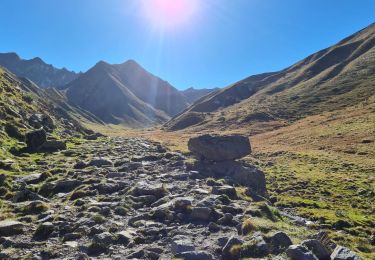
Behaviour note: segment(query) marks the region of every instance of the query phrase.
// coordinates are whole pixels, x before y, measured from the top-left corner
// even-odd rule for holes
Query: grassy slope
[[[237,129],[238,127],[251,129],[253,134],[270,131],[294,122],[307,116],[320,114],[324,112],[345,108],[366,100],[370,96],[374,94],[375,70],[375,23],[359,32],[331,47],[320,51],[295,64],[290,67],[278,72],[253,76],[238,82],[216,93],[203,98],[177,117],[166,123],[165,127],[170,130],[187,129],[198,131],[214,128],[218,130]]]
[[[270,196],[274,198],[278,206],[292,209],[301,215],[316,221],[329,229],[334,240],[355,249],[360,252],[365,259],[369,259],[375,252],[375,247],[370,245],[370,236],[374,234],[375,210],[373,202],[375,197],[375,95],[368,102],[339,111],[329,112],[303,119],[290,126],[274,131],[254,136],[252,142],[255,152],[253,156],[260,161],[260,165],[267,173]]]

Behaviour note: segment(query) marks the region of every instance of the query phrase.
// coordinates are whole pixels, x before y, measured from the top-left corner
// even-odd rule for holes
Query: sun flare
[[[153,27],[166,28],[172,28],[179,27],[190,22],[197,10],[198,6],[198,0],[145,0],[142,2],[144,15],[146,17]]]

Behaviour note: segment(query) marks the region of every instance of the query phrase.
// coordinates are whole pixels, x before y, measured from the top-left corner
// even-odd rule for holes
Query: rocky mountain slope
[[[25,148],[25,141],[27,142],[27,134],[32,132],[37,129],[43,128],[49,138],[56,141],[55,144],[59,145],[58,140],[77,135],[83,135],[92,133],[93,132],[83,127],[74,117],[74,113],[80,114],[82,112],[63,106],[52,99],[50,94],[36,86],[34,83],[26,79],[18,78],[5,69],[0,67],[0,140],[1,146],[0,155],[0,159],[6,159],[17,153],[19,149]]]
[[[159,110],[144,101],[133,92],[131,86],[137,87],[128,81],[126,74],[126,68],[134,65],[131,63],[126,63],[119,65],[113,65],[103,62],[99,62],[94,67],[66,86],[66,94],[67,98],[70,103],[90,112],[106,123],[119,124],[124,124],[129,126],[144,127],[150,126],[156,123],[160,123],[168,119],[168,115],[165,111]],[[157,82],[155,86],[150,80],[147,90],[143,89],[143,99],[147,93],[154,93],[158,87]]]
[[[261,128],[265,131],[278,126],[287,124],[300,118],[325,111],[329,111],[349,106],[365,100],[373,94],[375,78],[375,23],[347,38],[332,47],[322,50],[279,72],[266,73],[249,77],[215,93],[211,94],[200,100],[186,111],[173,119],[166,125],[169,130],[176,130],[194,126],[198,129],[213,127],[220,128],[233,128],[239,125],[250,126],[262,122]]]
[[[11,72],[20,77],[28,78],[34,82],[39,86],[43,88],[52,87],[60,87],[65,85],[78,77],[79,74],[68,70],[64,68],[62,69],[58,69],[51,65],[45,63],[42,59],[38,58],[27,60],[22,59],[15,53],[0,53],[0,66],[7,68]]]

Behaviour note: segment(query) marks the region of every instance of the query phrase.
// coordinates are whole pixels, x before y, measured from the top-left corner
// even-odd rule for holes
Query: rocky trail
[[[30,167],[32,174],[19,176],[0,175],[1,186],[9,186],[9,195],[6,201],[16,217],[0,221],[0,259],[197,259],[235,259],[244,258],[287,259],[359,259],[348,249],[338,246],[333,253],[334,246],[314,238],[301,242],[303,237],[291,237],[281,230],[268,229],[254,223],[256,218],[276,222],[282,218],[281,214],[271,207],[263,197],[266,193],[263,173],[251,166],[245,166],[235,160],[237,155],[229,156],[231,160],[213,164],[192,160],[179,153],[169,151],[158,143],[136,138],[111,138],[103,137],[95,141],[87,141],[63,151],[47,154]],[[305,227],[300,226],[304,237],[312,233]],[[232,176],[220,175],[220,169],[231,172]],[[303,245],[292,245],[294,241]],[[45,172],[53,172],[52,177]],[[199,151],[204,151],[204,145]]]

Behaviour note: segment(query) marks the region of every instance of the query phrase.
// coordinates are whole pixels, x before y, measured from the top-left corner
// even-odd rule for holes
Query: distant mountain
[[[266,131],[268,126],[272,127],[294,121],[306,116],[354,105],[367,99],[375,93],[375,23],[343,40],[331,47],[320,51],[281,71],[252,76],[211,94],[198,101],[183,113],[174,118],[166,124],[166,128],[173,130],[183,129],[189,127],[194,127],[204,129],[216,127],[228,129],[244,126],[252,126],[261,122],[262,131]]]
[[[14,74],[19,77],[24,77],[30,79],[40,87],[44,88],[51,87],[60,87],[65,85],[77,78],[79,74],[68,70],[64,68],[62,69],[58,69],[51,65],[47,64],[40,58],[35,58],[28,60],[21,59],[16,53],[0,53],[0,66],[4,67]]]
[[[170,116],[187,107],[188,104],[183,96],[174,88],[166,82],[154,76],[143,69],[139,65],[133,61],[129,61],[122,64],[112,65],[105,62],[101,61],[88,71],[80,76],[75,80],[65,86],[67,98],[70,103],[88,111],[106,123],[119,124],[123,124],[134,127],[142,127],[149,126],[166,121]]]
[[[213,92],[218,90],[220,88],[206,89],[196,89],[192,87],[188,88],[188,89],[181,91],[182,93],[186,98],[188,102],[192,104],[193,103],[204,96],[205,96]]]

